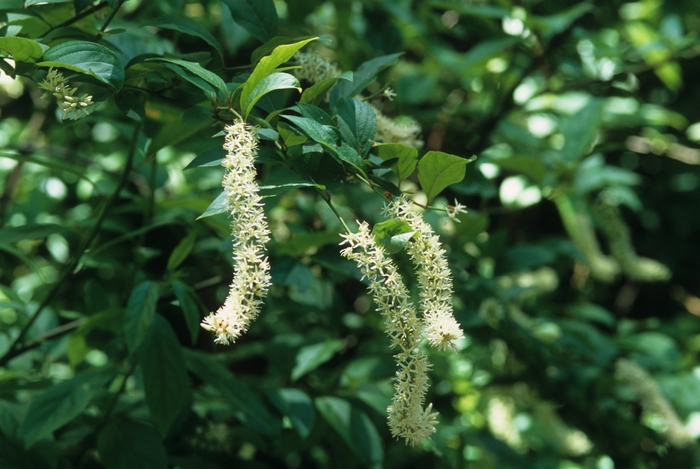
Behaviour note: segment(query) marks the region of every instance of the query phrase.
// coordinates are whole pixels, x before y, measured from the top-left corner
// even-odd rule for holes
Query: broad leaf
[[[320,397],[315,399],[315,406],[324,418],[336,431],[366,465],[379,467],[383,460],[383,451],[380,437],[375,426],[366,414],[353,406],[346,400],[335,397]]]
[[[42,49],[39,43],[30,39],[18,37],[0,37],[0,51],[10,55],[15,61],[34,62],[42,57]]]
[[[228,96],[228,89],[224,81],[216,74],[204,68],[198,63],[178,59],[162,58],[154,58],[149,60],[151,60],[171,63],[179,66],[195,75],[210,84],[216,89],[220,91],[224,96]]]
[[[218,214],[227,212],[229,208],[228,201],[228,197],[225,191],[222,191],[217,197],[209,206],[201,216],[197,217],[197,220]]]
[[[302,93],[300,100],[301,103],[304,103],[316,105],[324,101],[329,91],[335,84],[339,80],[336,76],[317,83],[305,89]]]
[[[367,155],[372,145],[372,141],[376,133],[376,118],[374,112],[370,106],[365,103],[349,98],[342,98],[338,101],[337,106],[338,127],[341,133],[343,140],[349,145],[363,158]]]
[[[101,463],[108,469],[167,469],[168,466],[166,452],[160,437],[154,428],[142,423],[127,421],[116,421],[107,426],[99,435],[97,439],[97,448],[99,452]]]
[[[289,418],[294,428],[302,438],[307,438],[312,430],[315,420],[316,415],[312,401],[307,394],[300,390],[291,388],[284,388],[280,389],[268,389],[266,393],[269,399],[280,412]]]
[[[190,20],[186,18],[171,16],[164,16],[152,19],[140,25],[143,26],[153,26],[164,29],[169,29],[200,38],[217,50],[219,54],[223,54],[221,46],[214,36],[205,29]]]
[[[142,372],[146,402],[152,419],[161,435],[165,436],[171,425],[187,401],[187,392],[189,385],[182,349],[169,323],[161,315],[156,315],[150,325],[136,354]]]
[[[226,5],[230,8],[235,21],[247,31],[252,36],[262,42],[267,41],[277,35],[278,25],[279,21],[273,0],[223,0]]]
[[[386,161],[396,158],[399,159],[392,168],[397,177],[399,184],[410,176],[413,172],[417,164],[418,158],[418,151],[413,147],[407,145],[396,143],[385,143],[376,145],[379,157]]]
[[[283,117],[287,119],[293,123],[310,138],[328,148],[335,148],[339,138],[339,133],[337,129],[329,125],[324,125],[320,124],[314,120],[306,117],[285,115]]]
[[[291,59],[294,54],[305,45],[316,38],[311,38],[292,44],[281,45],[275,48],[271,54],[261,59],[248,79],[243,85],[240,98],[241,108],[245,109],[246,105],[250,100],[250,96],[257,85],[267,76],[274,72],[277,67]]]
[[[449,185],[462,181],[464,178],[467,164],[473,160],[462,158],[455,155],[437,151],[430,151],[418,162],[418,178],[422,189],[426,195],[429,202]]]
[[[189,169],[197,167],[202,167],[221,166],[221,162],[226,155],[226,152],[223,148],[217,147],[207,150],[200,154],[187,165],[184,169]]]
[[[377,223],[372,229],[372,233],[375,237],[385,248],[390,253],[396,253],[402,250],[415,233],[405,220],[392,219],[384,222]]]
[[[268,436],[276,436],[280,431],[280,422],[273,417],[255,394],[243,382],[238,380],[226,367],[216,361],[210,356],[204,353],[186,350],[185,356],[187,365],[191,372],[216,389],[227,399],[240,420],[253,429]]]
[[[85,41],[68,41],[48,49],[43,55],[44,60],[36,65],[40,66],[64,68],[89,75],[108,85],[118,92],[124,83],[124,67],[116,54],[106,47],[96,43]]]
[[[155,316],[156,306],[159,294],[159,289],[158,284],[150,281],[144,281],[136,286],[133,290],[128,301],[125,314],[124,331],[129,352],[132,354],[137,350],[144,338]]]
[[[535,183],[539,185],[543,183],[546,173],[546,168],[541,160],[527,156],[512,156],[512,157],[497,159],[493,160],[493,163],[503,168],[521,173],[527,176]]]
[[[335,353],[343,347],[345,341],[339,340],[328,340],[317,344],[302,347],[299,351],[296,357],[296,364],[291,374],[291,379],[294,381],[305,374],[315,369],[332,358]]]
[[[577,161],[588,154],[602,122],[602,113],[604,102],[602,99],[593,98],[578,112],[574,115],[568,118],[562,125],[561,129],[565,139],[564,146],[561,151],[561,156],[564,161]]]
[[[253,108],[256,102],[266,94],[272,91],[280,89],[298,89],[301,94],[301,89],[297,78],[287,73],[272,73],[261,80],[255,87],[248,96],[248,100],[244,106],[244,112],[247,116]]]
[[[402,54],[396,53],[377,57],[367,61],[360,65],[353,75],[352,81],[344,80],[339,80],[337,84],[331,91],[330,100],[332,108],[337,104],[338,100],[342,97],[350,98],[355,96],[363,90],[376,79],[378,73],[385,68],[396,63]]]

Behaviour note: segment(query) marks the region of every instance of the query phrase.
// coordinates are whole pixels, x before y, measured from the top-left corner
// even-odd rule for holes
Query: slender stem
[[[103,2],[99,4],[87,10],[86,10],[72,18],[69,19],[55,26],[51,27],[47,33],[59,28],[62,27],[68,26],[96,12],[108,6],[108,2]]]
[[[353,233],[349,228],[344,220],[340,215],[337,210],[334,206],[331,201],[330,195],[329,195],[320,189],[316,188],[321,195],[324,200],[339,220],[347,233]]]
[[[61,277],[51,288],[44,299],[24,326],[4,356],[0,358],[0,366],[4,366],[7,362],[24,351],[23,347],[20,345],[39,315],[56,297],[65,283],[72,276],[82,257],[85,252],[94,241],[99,233],[108,213],[113,205],[119,197],[121,191],[127,184],[133,163],[139,129],[138,125],[135,124],[126,163],[122,176],[116,188],[109,198],[106,202],[99,217],[88,236],[81,243],[69,261],[64,268]]]
[[[115,16],[118,11],[123,4],[125,0],[120,0],[116,7],[112,9],[112,10],[105,22],[100,29],[101,32],[105,32],[106,29]]]

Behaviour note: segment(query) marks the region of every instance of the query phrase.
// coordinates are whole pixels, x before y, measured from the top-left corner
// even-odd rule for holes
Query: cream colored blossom
[[[45,91],[41,98],[46,98],[49,93],[56,97],[58,106],[63,112],[63,119],[70,116],[73,119],[77,119],[84,115],[88,115],[88,107],[93,104],[92,100],[92,96],[84,95],[80,97],[73,96],[78,88],[70,88],[67,81],[60,72],[53,68],[51,68],[45,79],[39,83],[39,87]]]
[[[342,244],[349,244],[340,252],[343,256],[356,262],[365,279],[369,279],[369,290],[373,296],[378,311],[383,315],[386,332],[391,341],[391,347],[400,349],[394,356],[398,367],[394,382],[395,392],[391,404],[388,408],[388,423],[393,437],[403,437],[408,444],[414,445],[430,437],[435,431],[437,413],[432,412],[432,405],[422,408],[429,385],[427,374],[430,367],[428,357],[420,348],[422,333],[422,326],[416,314],[416,310],[394,262],[387,255],[383,248],[375,240],[367,223],[360,223],[358,232],[342,235],[345,239]]]
[[[615,377],[632,387],[645,412],[659,415],[665,422],[665,429],[661,432],[668,442],[677,447],[684,447],[693,442],[693,438],[684,427],[679,417],[668,401],[661,392],[658,386],[648,372],[632,361],[624,358],[617,360],[615,367]]]
[[[419,138],[422,130],[420,125],[415,121],[409,120],[405,123],[398,123],[393,119],[386,116],[378,109],[374,106],[370,105],[375,113],[376,121],[376,128],[375,141],[385,143],[399,143],[416,148],[421,148],[424,142]]]
[[[439,238],[433,231],[430,225],[424,221],[421,215],[412,209],[410,200],[402,196],[394,199],[384,208],[387,214],[400,220],[405,221],[416,234],[406,245],[406,249],[415,267],[420,291],[421,308],[428,340],[430,344],[442,350],[454,348],[454,341],[463,337],[463,332],[453,315],[452,296],[452,277],[444,250],[441,246]]]
[[[237,121],[232,125],[227,126],[224,148],[228,152],[221,164],[227,169],[222,182],[227,199],[227,208],[232,217],[234,275],[228,296],[217,312],[209,315],[202,323],[202,327],[216,333],[215,341],[224,344],[232,343],[247,329],[249,325],[259,314],[263,299],[267,294],[270,283],[270,266],[266,255],[264,246],[270,239],[268,226],[265,218],[258,186],[255,179],[256,175],[254,160],[257,153],[257,138],[254,130],[243,122]]]
[[[314,84],[332,78],[338,77],[342,72],[335,64],[317,53],[318,52],[298,52],[294,55],[301,68],[294,70],[296,77],[301,80],[305,80]]]

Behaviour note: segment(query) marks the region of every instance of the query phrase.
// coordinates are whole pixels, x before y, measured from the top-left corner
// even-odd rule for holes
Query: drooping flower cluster
[[[661,392],[658,386],[648,372],[632,361],[627,359],[618,359],[615,365],[615,377],[632,387],[645,412],[656,414],[664,420],[664,427],[662,434],[668,442],[677,447],[684,447],[692,442],[693,438],[685,428],[678,415]]]
[[[269,271],[270,267],[265,251],[265,245],[270,239],[268,226],[265,218],[258,186],[255,179],[256,175],[254,160],[257,153],[257,137],[254,130],[243,122],[237,121],[232,125],[227,126],[224,148],[228,154],[221,163],[226,169],[222,183],[227,199],[227,208],[232,217],[234,275],[228,296],[217,312],[209,315],[202,323],[202,327],[217,334],[215,341],[224,344],[232,343],[247,329],[249,325],[259,314],[263,299],[267,294],[271,278]]]
[[[422,147],[424,143],[420,138],[422,127],[415,121],[409,120],[404,123],[399,123],[383,114],[379,109],[371,105],[376,117],[376,130],[375,141],[386,143],[398,143],[413,147],[418,149]]]
[[[340,252],[343,256],[356,262],[365,278],[369,279],[369,290],[373,296],[377,308],[384,318],[386,332],[391,340],[391,347],[400,349],[394,356],[398,367],[394,383],[395,392],[391,404],[388,408],[388,423],[393,437],[403,437],[407,443],[414,445],[429,437],[435,430],[437,413],[432,412],[432,404],[422,408],[428,388],[427,372],[430,367],[427,355],[419,348],[422,335],[422,325],[417,316],[415,307],[399,273],[396,265],[374,238],[367,223],[360,223],[358,232],[343,235],[348,246]]]
[[[410,200],[402,196],[396,198],[387,204],[384,212],[393,217],[405,221],[416,234],[405,247],[415,267],[420,291],[420,297],[422,313],[428,340],[433,346],[442,350],[446,350],[454,347],[454,341],[464,336],[463,332],[453,315],[452,296],[452,277],[446,257],[438,236],[433,231],[430,225],[424,221],[421,215],[412,209]]]
[[[70,116],[73,119],[77,119],[84,115],[88,114],[87,110],[89,106],[93,104],[92,100],[92,96],[84,95],[80,97],[73,96],[78,89],[69,87],[67,82],[62,73],[51,67],[45,79],[39,83],[39,87],[45,91],[41,98],[46,98],[49,93],[56,97],[58,106],[63,112],[63,119]]]
[[[296,52],[295,57],[302,68],[294,70],[296,77],[301,80],[305,80],[311,83],[315,84],[330,78],[338,77],[342,73],[338,67],[332,62],[313,51],[311,52]]]

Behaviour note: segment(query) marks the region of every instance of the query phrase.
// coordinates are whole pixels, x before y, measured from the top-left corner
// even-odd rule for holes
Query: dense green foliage
[[[0,469],[89,468],[334,468],[379,467],[599,469],[700,468],[696,437],[700,435],[700,253],[699,249],[700,143],[700,12],[695,1],[583,2],[547,0],[397,0],[333,1],[311,0],[0,0],[0,399]],[[422,214],[441,238],[454,279],[454,313],[465,334],[452,351],[429,350],[431,390],[426,399],[440,415],[436,434],[414,448],[392,438],[385,422],[395,368],[384,327],[357,267],[339,254],[340,234],[361,222],[382,223],[382,204],[404,192],[427,208]],[[267,245],[273,281],[258,320],[233,345],[220,345],[199,323],[225,301],[232,273],[230,224],[222,188],[223,128],[238,118],[258,129],[257,173],[272,239]],[[405,248],[407,227],[384,224],[374,232],[392,254],[414,299],[421,293]],[[325,76],[301,67],[304,57],[324,63]],[[469,212],[454,213],[459,202]]]

